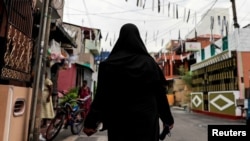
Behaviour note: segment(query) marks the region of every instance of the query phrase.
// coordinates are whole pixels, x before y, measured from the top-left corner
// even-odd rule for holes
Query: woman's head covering
[[[124,66],[124,64],[122,63],[129,64],[127,63],[131,64],[134,60],[136,56],[141,55],[145,55],[150,56],[140,36],[139,30],[138,29],[136,25],[129,23],[127,23],[121,27],[119,36],[117,41],[109,56],[106,60],[105,63],[116,65],[120,65]],[[139,62],[135,62],[133,63],[137,63]]]
[[[153,58],[148,52],[140,36],[140,34],[138,29],[135,24],[127,23],[121,27],[119,36],[117,41],[115,45],[108,58],[100,64],[100,70],[104,66],[106,67],[105,71],[113,72],[111,77],[115,76],[117,74],[119,78],[124,77],[124,79],[129,79],[135,81],[137,81],[135,80],[147,82],[158,81],[166,80],[165,79],[158,65]],[[104,73],[107,74],[109,73]]]
[[[140,36],[140,34],[138,28],[133,24],[130,23],[126,24],[121,27],[119,37],[110,55],[111,56],[115,53],[119,52],[123,52],[137,54],[148,54],[147,50]]]

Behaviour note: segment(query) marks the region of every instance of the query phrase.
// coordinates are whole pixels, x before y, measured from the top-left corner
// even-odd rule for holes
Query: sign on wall
[[[186,51],[199,51],[201,48],[201,43],[199,42],[185,42],[185,45]]]

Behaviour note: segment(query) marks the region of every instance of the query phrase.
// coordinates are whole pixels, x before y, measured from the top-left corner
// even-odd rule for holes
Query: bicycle
[[[85,119],[84,114],[84,109],[82,109],[80,108],[89,97],[87,97],[83,99],[79,99],[71,100],[67,102],[61,106],[58,106],[55,117],[52,119],[46,131],[46,133],[45,137],[47,141],[52,141],[59,133],[63,125],[68,125],[71,127],[71,131],[73,135],[76,135],[80,133],[83,128],[84,120]],[[72,107],[71,103],[73,102],[77,102],[76,106]]]

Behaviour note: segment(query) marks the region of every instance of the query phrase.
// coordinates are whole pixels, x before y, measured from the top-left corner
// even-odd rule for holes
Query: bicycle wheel
[[[55,117],[50,123],[46,131],[46,133],[45,137],[47,141],[51,141],[57,136],[61,129],[64,123],[65,118],[65,114],[62,112],[58,112]]]
[[[80,133],[84,126],[84,119],[85,119],[83,115],[84,115],[84,110],[82,109],[78,109],[80,110],[77,110],[74,114],[72,118],[71,131],[73,135],[76,135]]]

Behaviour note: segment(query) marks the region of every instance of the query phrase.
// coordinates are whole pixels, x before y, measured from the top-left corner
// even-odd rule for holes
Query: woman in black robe
[[[159,117],[163,123],[168,125],[173,129],[174,120],[166,96],[166,80],[161,70],[158,65],[148,52],[140,36],[138,28],[133,24],[128,23],[122,26],[119,37],[115,45],[108,58],[104,61],[100,63],[99,68],[97,87],[96,96],[95,96],[91,106],[90,111],[86,118],[83,131],[90,136],[95,133],[99,123],[102,122],[105,129],[107,129],[108,141],[159,141]]]

